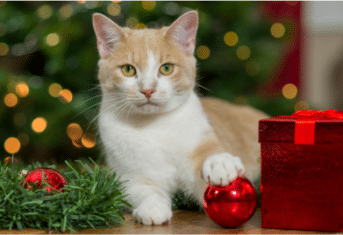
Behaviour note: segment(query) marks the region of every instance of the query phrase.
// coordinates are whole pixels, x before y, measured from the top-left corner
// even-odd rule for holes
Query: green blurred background
[[[195,54],[198,60],[198,91],[203,96],[215,96],[239,104],[249,104],[271,115],[292,114],[298,98],[293,95],[287,98],[279,89],[275,89],[273,96],[265,96],[261,90],[279,66],[285,48],[294,38],[294,22],[290,19],[284,22],[278,23],[267,17],[262,12],[264,2],[87,2],[0,2],[0,93],[1,97],[0,108],[0,138],[1,148],[0,161],[12,154],[21,161],[27,163],[34,161],[61,163],[67,159],[85,159],[91,157],[99,162],[103,159],[96,128],[98,109],[101,98],[97,77],[97,67],[98,55],[95,36],[92,26],[92,13],[97,12],[107,15],[120,25],[134,28],[149,27],[158,27],[171,24],[177,17],[191,9],[199,10],[200,21]]]

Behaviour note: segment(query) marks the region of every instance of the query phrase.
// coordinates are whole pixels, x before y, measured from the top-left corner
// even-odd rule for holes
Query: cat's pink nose
[[[154,89],[147,89],[145,90],[144,90],[139,91],[143,94],[149,99],[155,91]]]

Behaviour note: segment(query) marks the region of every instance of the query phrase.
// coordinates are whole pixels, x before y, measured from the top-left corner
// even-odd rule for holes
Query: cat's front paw
[[[162,203],[156,203],[152,204],[148,203],[149,204],[143,204],[141,205],[137,208],[133,210],[133,218],[134,218],[136,222],[141,223],[145,225],[160,225],[170,221],[172,217],[172,212],[171,207]]]
[[[245,169],[239,157],[235,157],[228,153],[218,153],[220,154],[215,154],[207,158],[204,162],[202,168],[202,176],[204,180],[207,184],[218,185],[224,186],[228,184],[238,177],[239,174],[244,174]]]

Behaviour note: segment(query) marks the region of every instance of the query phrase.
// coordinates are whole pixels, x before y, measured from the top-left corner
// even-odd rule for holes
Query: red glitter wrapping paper
[[[259,141],[261,145],[261,184],[262,200],[261,204],[262,218],[262,228],[288,229],[322,231],[330,231],[343,232],[343,112],[332,110],[324,111],[299,111],[290,116],[284,116],[261,120],[259,124]]]

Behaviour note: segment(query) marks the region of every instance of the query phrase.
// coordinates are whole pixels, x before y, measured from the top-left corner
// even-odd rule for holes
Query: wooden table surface
[[[108,229],[88,229],[80,231],[79,233],[86,234],[136,234],[140,233],[157,234],[230,234],[242,234],[240,233],[249,234],[303,234],[308,233],[315,234],[319,234],[319,232],[311,231],[286,230],[266,229],[261,229],[261,213],[259,208],[251,219],[240,227],[235,229],[226,229],[216,224],[204,213],[186,211],[178,210],[174,212],[172,220],[169,224],[158,226],[146,226],[135,223],[130,215],[125,215],[125,225],[120,226]],[[15,230],[10,231],[0,229],[0,234],[39,234],[50,233],[46,231],[35,229],[26,229],[21,231]],[[57,233],[54,231],[49,231],[52,233]]]

